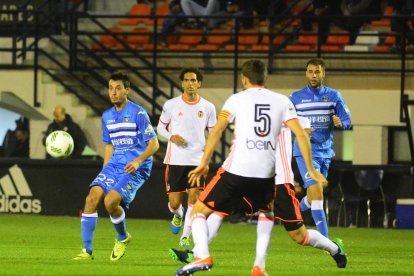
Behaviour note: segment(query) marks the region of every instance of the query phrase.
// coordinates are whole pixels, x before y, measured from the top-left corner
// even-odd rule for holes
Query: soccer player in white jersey
[[[125,254],[126,248],[131,239],[131,235],[127,231],[125,214],[124,209],[128,207],[135,197],[137,191],[149,177],[152,169],[152,156],[159,148],[158,140],[149,120],[148,114],[141,106],[129,101],[127,97],[130,89],[130,82],[128,76],[120,72],[115,72],[109,78],[109,97],[114,107],[105,111],[102,116],[103,141],[105,145],[103,168],[90,185],[90,190],[86,199],[81,221],[81,228],[82,240],[84,245],[81,253],[76,256],[73,260],[94,260],[92,246],[93,238],[98,218],[97,207],[103,201],[117,233],[114,247],[110,256],[110,261],[117,261]]]
[[[332,241],[325,237],[315,230],[307,230],[303,223],[299,208],[299,203],[295,196],[294,187],[294,175],[291,167],[292,155],[292,143],[291,132],[288,127],[283,127],[280,133],[276,150],[276,174],[275,178],[276,190],[276,196],[274,202],[270,203],[270,212],[265,213],[259,212],[257,228],[257,233],[256,256],[251,275],[254,276],[260,276],[267,275],[265,268],[265,261],[268,248],[270,244],[271,236],[275,218],[282,221],[289,236],[297,243],[304,246],[311,246],[320,249],[327,250],[335,260],[339,268],[344,268],[347,262],[347,258],[343,249],[342,243],[339,239]],[[170,254],[174,259],[184,263],[188,263],[198,256],[196,250],[188,251],[181,251],[174,249],[170,249]],[[222,220],[214,219],[213,224],[210,219],[213,214],[207,219],[209,243],[214,238],[220,226]],[[308,119],[304,117],[299,117],[300,122],[302,127],[306,130],[310,129],[310,123]],[[274,216],[273,207],[274,207],[276,216]]]
[[[216,125],[216,111],[214,105],[200,96],[198,92],[202,84],[203,76],[197,68],[183,68],[179,76],[183,90],[183,94],[167,101],[164,105],[157,129],[158,134],[168,139],[168,145],[166,155],[164,161],[166,165],[165,178],[166,190],[169,200],[168,207],[171,213],[174,215],[170,225],[172,233],[177,234],[180,232],[184,215],[184,208],[182,205],[184,198],[184,193],[188,194],[188,202],[183,231],[180,240],[180,246],[190,247],[189,238],[191,231],[191,224],[190,213],[204,185],[198,187],[190,186],[187,174],[196,167],[200,162],[202,157],[206,139],[206,130],[210,131]]]
[[[284,122],[295,133],[307,164],[310,176],[315,179],[324,183],[326,179],[313,168],[309,140],[307,135],[300,125],[293,105],[287,97],[264,88],[265,80],[267,76],[267,66],[259,60],[249,60],[243,64],[241,80],[245,90],[231,96],[225,103],[219,115],[217,123],[208,137],[202,160],[199,166],[189,173],[190,183],[199,186],[201,181],[208,172],[208,165],[224,131],[230,122],[235,122],[234,136],[230,153],[217,173],[200,196],[194,207],[191,215],[192,221],[192,231],[197,257],[190,263],[177,270],[176,275],[187,275],[197,271],[210,270],[214,264],[209,252],[209,238],[207,218],[211,213],[216,212],[230,213],[238,210],[242,204],[249,204],[252,213],[257,211],[270,212],[269,205],[273,199],[275,190],[274,186],[276,146],[281,127]]]

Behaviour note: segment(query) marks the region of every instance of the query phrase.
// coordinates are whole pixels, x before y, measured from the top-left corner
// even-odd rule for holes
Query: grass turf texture
[[[94,247],[95,261],[85,262],[70,260],[81,251],[80,221],[75,217],[56,217],[29,215],[10,215],[2,214],[0,218],[0,249],[1,253],[0,264],[0,275],[175,275],[175,271],[183,265],[172,260],[168,254],[168,247],[178,248],[179,236],[170,234],[169,221],[132,219],[127,219],[127,227],[133,238],[124,257],[116,263],[110,262],[109,258],[116,234],[108,217],[100,217],[95,235]],[[334,275],[338,274],[369,275],[414,275],[414,230],[330,228],[330,237],[342,237],[348,257],[348,265],[346,269],[338,269],[332,258],[320,250],[300,246],[291,241],[282,226],[275,226],[267,261],[267,270],[270,275]],[[256,225],[232,224],[224,223],[218,235],[211,245],[214,266],[211,272],[198,272],[197,275],[249,275],[254,260],[256,229]]]

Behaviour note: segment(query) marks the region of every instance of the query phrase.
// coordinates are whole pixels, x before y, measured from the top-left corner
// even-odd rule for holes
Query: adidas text
[[[19,196],[8,196],[0,195],[0,213],[40,213],[41,211],[41,204],[40,200],[36,199],[26,198],[28,197],[22,198]]]

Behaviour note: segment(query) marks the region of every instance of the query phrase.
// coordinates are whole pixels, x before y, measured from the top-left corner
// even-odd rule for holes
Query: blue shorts
[[[297,156],[295,157],[304,185],[305,189],[306,188],[317,183],[319,183],[318,182],[314,180],[309,176],[307,168],[304,160],[302,156]],[[317,171],[318,171],[326,178],[327,178],[329,167],[331,162],[331,158],[326,158],[314,157],[312,161],[313,161],[313,165]]]
[[[120,163],[108,162],[102,170],[89,186],[91,188],[95,186],[98,186],[102,188],[105,194],[109,194],[109,191],[114,190],[118,192],[122,197],[121,206],[127,209],[129,205],[134,199],[137,191],[144,183],[149,177],[151,172],[152,166],[152,162],[146,162],[142,163],[136,172],[132,174],[125,173],[124,170],[125,164]]]

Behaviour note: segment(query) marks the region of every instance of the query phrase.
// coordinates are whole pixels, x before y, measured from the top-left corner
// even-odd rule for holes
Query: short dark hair
[[[326,65],[323,59],[319,58],[314,58],[312,59],[311,59],[307,62],[306,67],[307,68],[309,64],[317,66],[319,66],[319,64],[324,71],[326,67]]]
[[[242,66],[242,74],[249,79],[250,83],[254,85],[264,85],[267,77],[268,72],[267,67],[264,62],[263,62],[259,60],[247,60]]]
[[[186,67],[181,70],[179,77],[182,82],[184,79],[184,75],[187,73],[195,73],[198,81],[203,81],[203,76],[201,72],[200,72],[198,68],[192,67]]]
[[[125,89],[130,88],[130,80],[128,76],[124,73],[120,71],[114,71],[110,76],[109,80],[120,81],[122,81]]]

